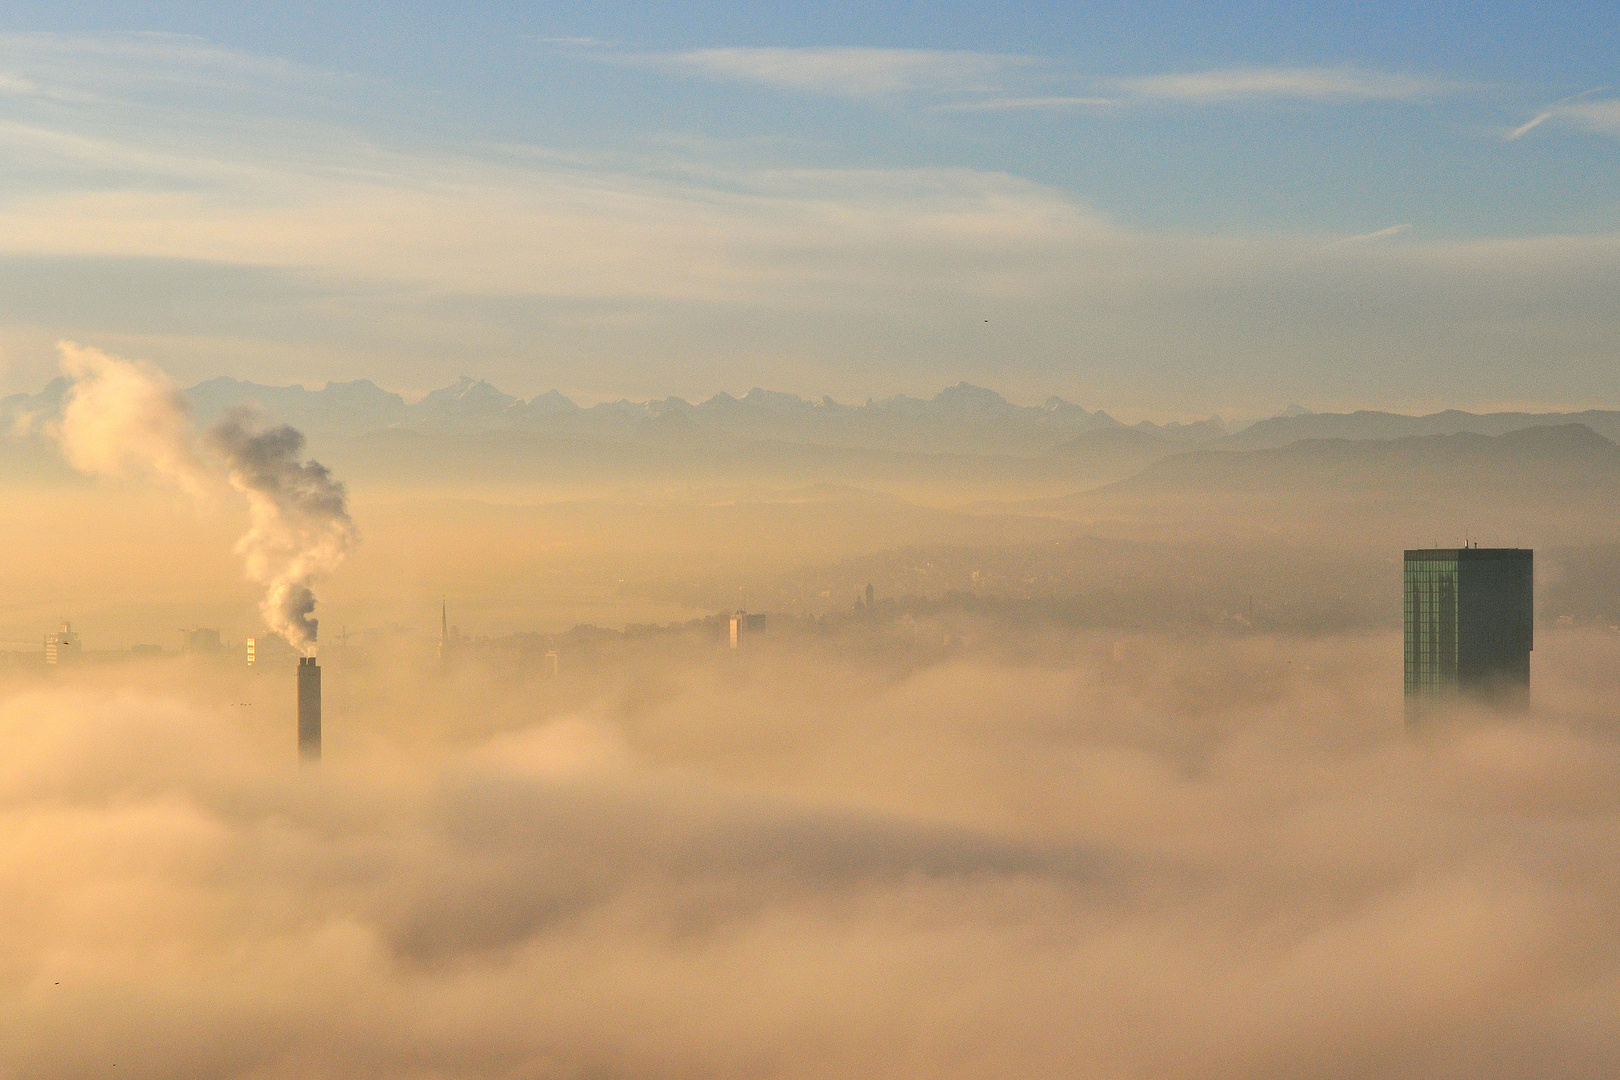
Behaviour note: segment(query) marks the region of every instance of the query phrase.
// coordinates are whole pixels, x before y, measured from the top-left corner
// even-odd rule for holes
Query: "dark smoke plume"
[[[305,445],[304,435],[288,425],[260,430],[250,410],[235,410],[208,432],[207,442],[227,461],[231,485],[248,497],[252,526],[237,546],[250,577],[268,587],[260,608],[268,625],[296,647],[311,652],[317,635],[316,601],[310,585],[316,576],[332,571],[342,562],[357,535],[347,508],[345,488],[324,465],[312,460],[299,461]]]

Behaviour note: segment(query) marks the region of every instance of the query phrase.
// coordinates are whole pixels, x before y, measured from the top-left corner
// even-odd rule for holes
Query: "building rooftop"
[[[1494,548],[1465,547],[1461,548],[1443,548],[1409,549],[1405,551],[1405,561],[1528,559],[1533,556],[1533,549],[1525,548]]]

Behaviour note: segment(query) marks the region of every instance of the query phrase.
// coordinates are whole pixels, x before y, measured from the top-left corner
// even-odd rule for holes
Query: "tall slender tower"
[[[438,648],[438,654],[441,670],[447,671],[452,664],[454,643],[452,639],[447,617],[447,599],[441,604],[441,635]]]
[[[298,669],[298,738],[300,758],[305,761],[316,762],[321,759],[322,737],[322,708],[321,671],[314,656],[300,658]]]

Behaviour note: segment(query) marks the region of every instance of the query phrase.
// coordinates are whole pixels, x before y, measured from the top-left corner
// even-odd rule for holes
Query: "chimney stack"
[[[321,759],[322,721],[321,671],[313,656],[300,658],[298,669],[298,738],[300,759],[316,763]]]

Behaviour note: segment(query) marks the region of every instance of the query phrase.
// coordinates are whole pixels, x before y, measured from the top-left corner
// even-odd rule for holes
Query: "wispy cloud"
[[[1539,114],[1528,122],[1507,132],[1504,137],[1509,141],[1515,141],[1555,116],[1554,111],[1547,111]]]
[[[1252,67],[1169,74],[1118,80],[1113,84],[1120,92],[1147,99],[1189,102],[1243,101],[1265,99],[1328,100],[1413,100],[1461,90],[1461,84],[1429,76],[1372,71],[1350,67],[1328,68],[1298,67]]]
[[[584,370],[605,354],[629,357],[612,377],[699,377],[708,361],[665,361],[672,353],[855,374],[844,357],[882,355],[917,372],[984,362],[959,333],[964,310],[1020,327],[1018,370],[1063,371],[1082,350],[1104,358],[1096,369],[1118,386],[1191,356],[1227,359],[1264,391],[1307,350],[1328,377],[1398,340],[1415,355],[1444,340],[1444,356],[1519,372],[1525,357],[1558,357],[1566,388],[1611,362],[1620,238],[1567,236],[1463,245],[1406,238],[1404,224],[1341,240],[1317,232],[1202,235],[1131,230],[1065,192],[1010,175],[962,169],[775,169],[738,165],[737,156],[827,164],[831,154],[739,155],[728,146],[663,146],[650,155],[456,142],[400,145],[364,118],[336,127],[317,81],[204,55],[186,78],[249,87],[240,94],[175,93],[154,53],[197,50],[191,42],[132,42],[133,56],[92,47],[20,69],[8,63],[0,36],[0,67],[31,80],[97,91],[83,107],[13,108],[0,127],[0,156],[12,178],[0,216],[0,261],[11,265],[0,343],[27,357],[35,326],[65,338],[116,325],[146,337],[109,343],[213,366],[234,355],[291,378],[288,355],[371,356],[431,369],[445,357],[513,355],[512,341],[541,340],[556,362]],[[715,71],[769,70],[777,83],[846,95],[931,87],[914,105],[1086,110],[1093,86],[1058,86],[1051,68],[994,57],[888,64],[871,51],[823,50],[807,56],[751,50],[698,54]],[[152,279],[205,272],[227,299],[152,316]],[[41,265],[100,275],[123,266],[120,288],[36,286]],[[262,84],[291,101],[285,116],[267,124],[254,88]],[[267,288],[262,302],[232,292],[244,273]],[[1119,109],[1150,108],[1163,99],[1119,91]],[[1354,245],[1355,257],[1321,258],[1328,240]],[[1590,100],[1586,123],[1600,125],[1612,103]]]
[[[1344,237],[1325,245],[1324,250],[1351,245],[1365,244],[1402,235],[1411,231],[1413,227],[1410,223],[1402,223],[1365,233]]]
[[[639,57],[637,62],[716,79],[750,82],[813,93],[860,97],[923,91],[966,91],[991,89],[996,75],[1031,62],[1023,57],[985,53],[906,49],[852,48],[718,48]]]
[[[38,89],[37,84],[30,80],[18,77],[4,72],[0,72],[0,95],[30,95],[36,93]]]
[[[1036,96],[1024,97],[989,98],[981,100],[949,102],[935,107],[940,111],[955,112],[987,112],[1065,110],[1084,108],[1112,107],[1120,104],[1119,99],[1101,96]]]
[[[190,35],[146,33],[85,37],[47,33],[0,33],[0,94],[26,94],[84,103],[118,97],[134,89],[161,87],[241,92],[273,85],[308,88],[352,82],[350,76],[284,59],[224,48]]]
[[[1593,96],[1606,91],[1609,87],[1597,87],[1558,101],[1525,123],[1504,133],[1504,138],[1509,141],[1515,141],[1549,121],[1564,122],[1599,134],[1620,135],[1620,99],[1591,100]]]
[[[1604,134],[1620,136],[1620,100],[1585,101],[1569,106],[1564,112],[1570,121],[1587,129]]]
[[[1051,62],[1038,57],[983,52],[871,48],[716,48],[667,53],[596,50],[593,42],[548,40],[551,45],[583,45],[604,62],[630,64],[714,80],[742,82],[808,93],[859,98],[927,94],[948,98],[932,106],[938,112],[1056,111],[1154,103],[1249,103],[1280,100],[1340,102],[1417,100],[1462,91],[1467,84],[1434,76],[1343,67],[1252,67],[1163,74],[1103,81],[1057,70]]]
[[[587,36],[549,36],[536,39],[543,44],[566,47],[591,48],[608,47],[617,43],[609,40]]]

